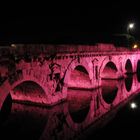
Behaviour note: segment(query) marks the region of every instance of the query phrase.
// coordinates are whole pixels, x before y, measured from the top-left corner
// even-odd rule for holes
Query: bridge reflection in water
[[[139,121],[140,110],[136,107],[139,107],[139,96],[140,86],[139,77],[136,75],[127,75],[125,79],[119,80],[102,80],[102,85],[99,89],[90,90],[68,89],[68,94],[67,101],[65,102],[50,108],[21,104],[14,102],[10,103],[10,97],[6,97],[8,98],[4,104],[8,103],[8,107],[12,110],[6,109],[9,112],[1,111],[0,138],[2,140],[12,139],[17,140],[26,140],[54,140],[58,139],[62,140],[77,139],[95,139],[100,138],[103,136],[109,139],[113,139],[111,138],[110,133],[119,138],[128,135],[135,134],[134,130],[135,131],[139,131],[136,128],[140,120]],[[136,103],[137,106],[133,107],[129,105],[131,102]]]

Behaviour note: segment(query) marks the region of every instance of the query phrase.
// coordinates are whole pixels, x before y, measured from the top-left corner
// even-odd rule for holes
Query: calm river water
[[[91,98],[92,94],[95,94],[94,91],[79,90],[75,90],[69,89],[68,94],[68,100],[62,103],[51,108],[41,107],[22,104],[17,103],[12,101],[12,106],[8,116],[0,121],[0,140],[59,140],[77,139],[82,140],[87,139],[89,140],[94,139],[94,140],[103,138],[106,139],[111,139],[118,138],[118,139],[130,137],[135,138],[139,137],[140,123],[140,95],[139,93],[135,96],[123,104],[119,109],[115,110],[107,115],[104,119],[101,119],[97,122],[89,125],[84,129],[84,127],[88,122],[85,121],[89,111]],[[114,99],[118,90],[115,86],[117,81],[112,81],[112,86],[109,86],[109,83],[104,82],[105,87],[102,87],[102,94],[104,99],[108,102]],[[126,85],[126,89],[129,90],[132,88],[133,78],[132,76],[126,78],[124,81]],[[81,130],[77,129],[77,124],[81,124],[84,120],[85,124],[82,124],[80,128]],[[139,77],[138,80],[139,83]],[[112,96],[109,95],[112,94]]]

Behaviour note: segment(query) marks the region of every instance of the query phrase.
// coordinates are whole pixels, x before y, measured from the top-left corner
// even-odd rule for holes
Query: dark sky
[[[54,7],[53,3],[51,6],[46,4],[46,5],[41,7],[37,6],[29,5],[24,7],[21,3],[21,6],[7,7],[7,11],[6,9],[0,11],[0,18],[1,16],[0,25],[0,43],[27,43],[85,43],[91,43],[95,41],[102,40],[113,34],[120,33],[125,33],[127,26],[128,22],[135,22],[135,28],[132,33],[135,37],[139,39],[140,33],[140,14],[138,5],[136,3],[132,4],[126,4],[111,2],[113,3],[107,4],[102,3],[97,4],[91,3],[85,4],[82,6],[70,6],[67,2],[66,5],[57,6],[57,3]]]

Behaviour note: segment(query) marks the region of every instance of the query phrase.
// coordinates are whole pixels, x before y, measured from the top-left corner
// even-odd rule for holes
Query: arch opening
[[[140,60],[138,60],[137,65],[137,72],[136,70],[137,74],[137,79],[139,83],[140,81]]]
[[[11,111],[12,105],[12,99],[10,94],[9,93],[5,100],[0,111],[0,124],[5,121],[8,117]]]
[[[107,104],[109,104],[113,103],[113,102],[115,99],[117,95],[118,90],[117,83],[119,81],[113,80],[102,80],[102,88],[101,86],[102,92],[102,96],[104,100]]]
[[[112,62],[111,61],[107,63],[104,68],[101,74],[101,78],[104,79],[117,79],[118,78],[117,71],[118,71],[116,65]]]
[[[76,88],[83,89],[81,88],[87,89],[92,88],[91,83],[91,79],[90,81],[89,75],[87,71],[83,66],[79,65],[77,66],[76,66],[74,70],[71,71],[70,77],[68,83],[68,88]]]
[[[67,95],[68,106],[69,112],[72,119],[75,123],[79,123],[83,122],[86,118],[90,109],[90,105],[92,97],[92,91],[88,90],[83,90],[77,89],[79,90],[68,89],[68,97]]]
[[[133,75],[127,75],[127,77],[125,79],[125,86],[127,91],[129,92],[131,90],[133,82]]]
[[[47,97],[45,92],[40,85],[35,82],[31,81],[25,81],[21,83],[15,87],[11,93],[12,97],[13,100],[18,101],[25,103],[32,104],[37,104],[42,105],[46,103],[47,103]]]
[[[132,64],[129,58],[126,62],[125,66],[126,74],[132,74],[133,73]]]

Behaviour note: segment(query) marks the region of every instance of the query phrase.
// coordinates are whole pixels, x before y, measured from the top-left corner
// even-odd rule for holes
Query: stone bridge
[[[17,44],[12,51],[12,52],[16,57],[18,61],[15,61],[15,65],[14,69],[8,71],[8,75],[6,79],[2,84],[0,88],[0,108],[2,108],[4,102],[8,95],[10,94],[13,100],[20,101],[20,102],[51,106],[60,102],[67,99],[67,91],[69,88],[84,89],[88,89],[92,90],[98,88],[103,84],[101,79],[113,79],[115,80],[123,78],[128,74],[137,72],[140,67],[140,51],[131,49],[122,48],[118,48],[111,44],[98,44],[94,46],[89,46],[79,45],[75,46],[69,45],[61,45],[57,46],[49,45],[42,45],[40,48],[40,52],[36,51],[37,45],[19,45]],[[24,57],[26,54],[30,54],[28,56]],[[33,48],[32,52],[30,48]]]

